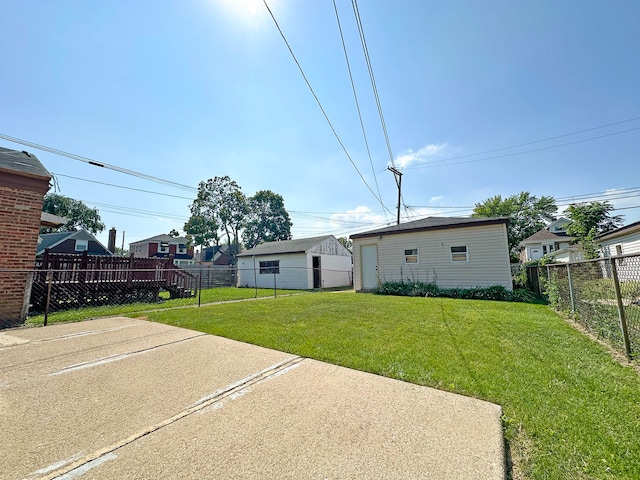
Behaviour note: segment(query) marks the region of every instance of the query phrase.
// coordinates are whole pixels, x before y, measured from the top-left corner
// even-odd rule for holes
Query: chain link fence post
[[[47,290],[45,308],[43,326],[47,326],[49,312],[50,304],[51,290],[53,279],[53,272],[50,268],[47,272],[46,276]]]
[[[631,350],[627,327],[626,317],[620,286],[616,263],[615,258],[609,258],[610,262],[616,297],[620,325],[624,346],[625,352],[628,358],[631,358]]]
[[[571,267],[569,263],[567,263],[567,270],[568,282],[570,298],[571,309],[571,313],[575,316],[575,297],[573,285]]]

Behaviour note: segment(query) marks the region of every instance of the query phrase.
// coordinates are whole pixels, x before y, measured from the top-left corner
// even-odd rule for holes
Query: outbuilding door
[[[313,276],[313,289],[317,289],[322,287],[321,270],[321,257],[317,256],[312,256]]]
[[[377,245],[363,245],[360,250],[362,281],[361,289],[372,289],[376,287],[378,282],[377,249]]]

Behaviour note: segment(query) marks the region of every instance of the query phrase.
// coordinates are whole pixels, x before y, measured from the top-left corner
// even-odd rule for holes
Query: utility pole
[[[401,196],[401,191],[402,173],[394,167],[387,167],[387,169],[393,173],[397,186],[398,190],[397,213],[397,224],[400,224],[400,218]]]

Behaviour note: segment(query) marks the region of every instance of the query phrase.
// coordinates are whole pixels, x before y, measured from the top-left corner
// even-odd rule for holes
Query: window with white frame
[[[186,254],[187,250],[186,245],[181,243],[179,245],[178,243],[177,252],[179,254]]]
[[[419,262],[418,249],[405,249],[404,252],[405,264],[412,264],[417,263]]]
[[[88,240],[84,239],[85,240],[78,239],[76,240],[75,241],[75,251],[80,252],[84,252],[82,251],[88,250]]]
[[[464,246],[450,246],[451,260],[453,262],[469,262],[468,248],[465,244]]]
[[[259,274],[279,274],[279,260],[274,260],[270,261],[259,261],[260,270]]]
[[[159,244],[159,248],[158,252],[161,253],[168,253],[169,251],[169,246],[168,242],[160,242]]]
[[[615,246],[616,251],[616,255],[618,256],[623,254],[622,246],[623,245],[619,244]]]

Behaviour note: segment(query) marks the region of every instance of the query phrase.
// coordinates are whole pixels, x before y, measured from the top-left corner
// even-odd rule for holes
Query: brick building
[[[0,328],[20,324],[27,316],[30,285],[28,270],[34,269],[34,264],[44,196],[48,190],[51,175],[34,155],[0,147],[0,244],[2,248],[0,252]]]

